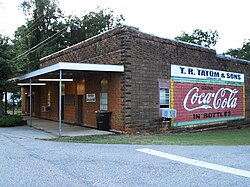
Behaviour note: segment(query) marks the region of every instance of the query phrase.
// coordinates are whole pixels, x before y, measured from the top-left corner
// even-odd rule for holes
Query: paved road
[[[46,137],[45,132],[33,131],[26,127],[25,129],[19,128],[0,128],[0,187],[49,186],[65,186],[75,187],[73,186],[94,187],[141,186],[145,187],[150,186],[210,186],[234,186],[250,186],[250,178],[199,167],[168,159],[144,153],[137,150],[146,148],[183,157],[204,161],[206,162],[239,169],[246,171],[250,171],[250,146],[160,146],[116,145],[102,145],[71,143],[65,143],[45,141],[34,139],[34,137]]]

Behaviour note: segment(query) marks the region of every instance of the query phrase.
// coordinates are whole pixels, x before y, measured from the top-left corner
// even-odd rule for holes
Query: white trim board
[[[60,70],[65,70],[84,71],[90,71],[109,72],[120,72],[120,73],[124,72],[124,66],[122,65],[118,65],[100,64],[91,64],[81,63],[63,62],[59,62],[59,63],[43,68],[39,69],[29,73],[23,75],[15,78],[15,79],[19,80],[23,80],[31,78],[49,73]]]

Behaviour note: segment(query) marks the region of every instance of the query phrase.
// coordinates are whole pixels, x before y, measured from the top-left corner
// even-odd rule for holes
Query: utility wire
[[[31,24],[31,25],[28,26],[27,24],[27,28],[19,34],[21,35],[19,36],[24,37],[26,35],[28,35],[35,31],[37,28],[36,28],[31,31],[28,30],[30,30],[34,27],[38,25],[36,24],[40,22],[39,21],[43,18],[44,18],[45,15],[41,15],[41,16],[35,19]]]
[[[61,33],[69,27],[67,26],[65,27],[58,32],[49,37],[41,42],[35,46],[34,46],[28,50],[14,58],[14,59],[11,60],[14,61],[24,56],[25,55],[27,55],[34,51],[43,46],[46,45],[52,41],[49,41],[50,39],[57,35]],[[50,42],[47,42],[48,41]]]
[[[41,42],[35,46],[34,46],[23,53],[19,55],[13,59],[12,60],[12,61],[16,61],[18,59],[22,58],[22,57],[27,55],[37,50],[51,42],[58,38],[59,36],[55,38],[50,41],[49,40],[55,36],[61,33],[69,27],[70,26],[67,26],[65,27],[58,32],[49,37]],[[35,31],[36,29],[36,28],[29,33],[29,34]],[[46,16],[44,15],[40,16],[42,17]],[[41,18],[38,18],[35,20],[39,19]],[[29,29],[31,28],[27,28],[27,30]],[[72,22],[70,25],[73,24]],[[46,42],[48,43],[45,43]]]
[[[39,16],[39,17],[32,21],[31,25],[28,26],[30,27],[27,27],[24,31],[20,33],[20,36],[23,37],[25,35],[27,35],[33,32],[34,32],[35,29],[36,31],[36,28],[32,30],[34,31],[29,32],[28,30],[32,29],[32,28],[38,24],[36,23],[40,23],[37,21],[39,21],[43,18],[49,14],[53,12],[53,9],[49,9],[47,13],[46,11],[46,13]],[[28,32],[30,33],[27,33]]]

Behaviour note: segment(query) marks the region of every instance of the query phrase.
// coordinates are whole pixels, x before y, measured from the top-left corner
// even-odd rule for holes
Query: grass
[[[55,141],[68,142],[83,143],[106,144],[127,144],[150,145],[250,145],[250,127],[246,128],[226,130],[219,130],[207,132],[189,133],[178,133],[180,134],[165,133],[146,135],[102,135],[90,136],[68,137],[63,137],[51,140]]]

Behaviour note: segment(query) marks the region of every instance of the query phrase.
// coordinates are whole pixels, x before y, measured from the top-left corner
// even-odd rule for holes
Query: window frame
[[[166,108],[170,109],[171,98],[170,95],[170,86],[169,82],[159,82],[159,108],[161,109]],[[163,96],[161,90],[164,90],[165,92]],[[164,102],[161,101],[163,100]]]
[[[100,95],[100,110],[107,111],[108,111],[108,93],[106,92],[101,92]]]
[[[108,80],[106,79],[102,79],[100,82],[101,87],[100,98],[100,110],[107,111],[108,111]]]

